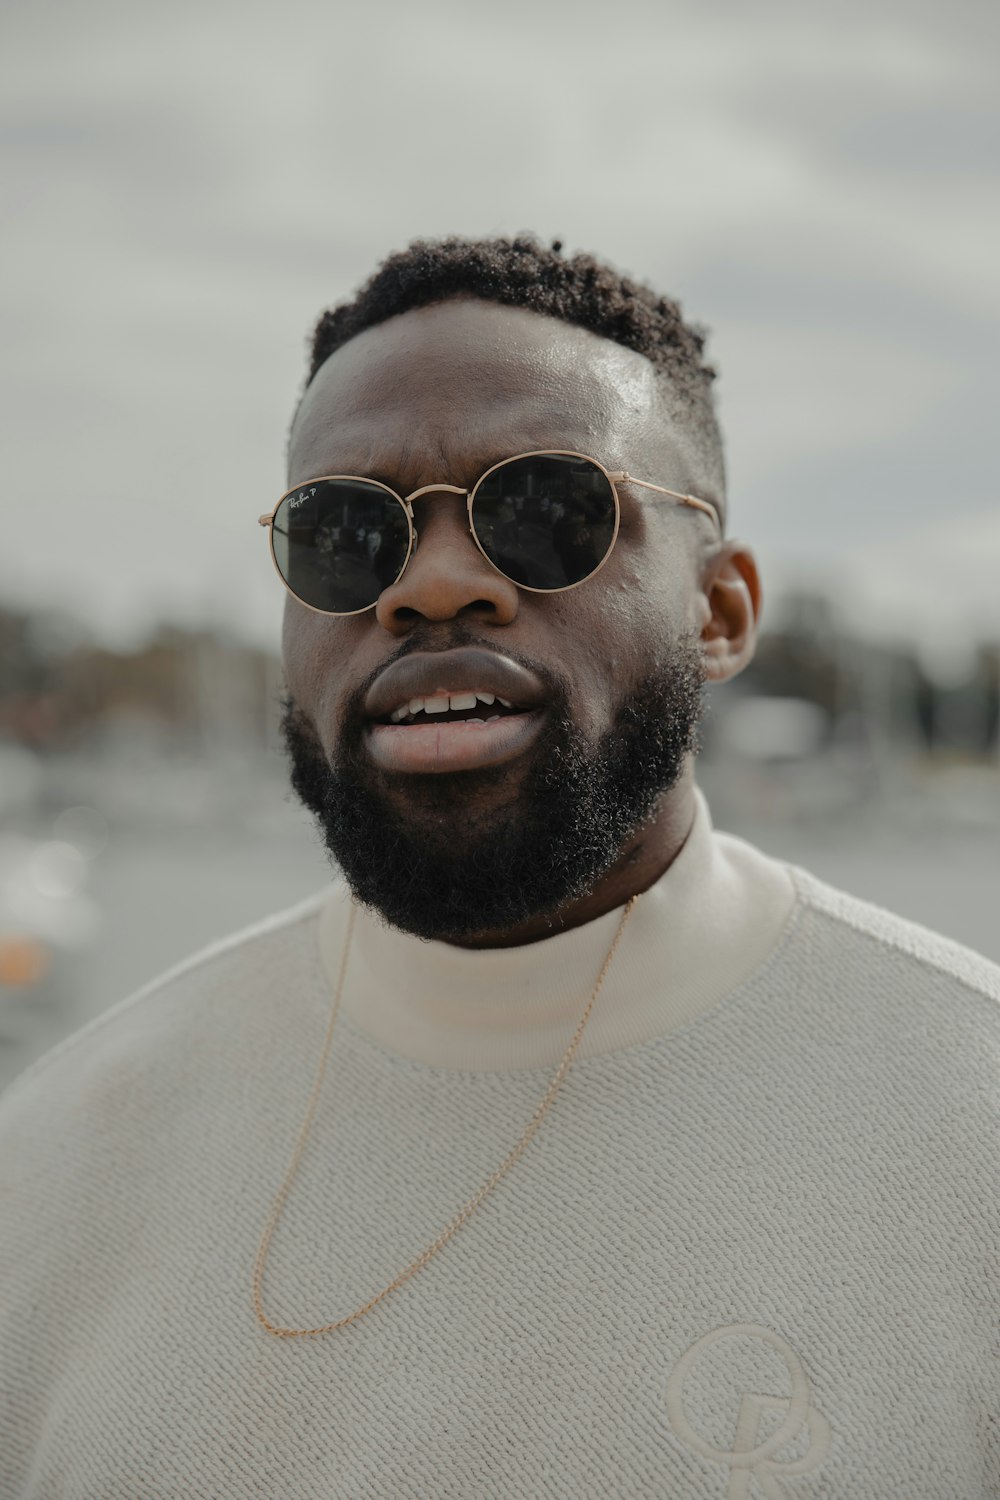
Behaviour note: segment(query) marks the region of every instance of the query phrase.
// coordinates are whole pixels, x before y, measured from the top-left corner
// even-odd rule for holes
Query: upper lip
[[[442,693],[480,690],[508,700],[517,709],[531,709],[541,704],[545,696],[545,687],[536,675],[518,663],[490,649],[467,647],[435,652],[413,653],[392,663],[380,673],[366,695],[363,707],[368,718],[377,720],[385,717],[412,699]]]

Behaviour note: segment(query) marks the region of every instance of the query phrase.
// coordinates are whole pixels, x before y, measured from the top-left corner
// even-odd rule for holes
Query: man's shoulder
[[[987,1002],[986,1013],[1000,1025],[1000,964],[938,932],[831,885],[799,866],[788,865],[802,911],[812,916],[823,933],[826,944],[834,952],[851,950],[862,963],[866,954],[884,974],[922,974],[928,981],[939,980],[945,988]]]
[[[14,1079],[0,1098],[0,1123],[36,1113],[39,1108],[66,1110],[101,1088],[106,1075],[125,1068],[166,1068],[190,1055],[200,1038],[237,1023],[267,996],[316,970],[314,928],[329,891],[324,891],[211,942],[116,1003],[51,1048]]]

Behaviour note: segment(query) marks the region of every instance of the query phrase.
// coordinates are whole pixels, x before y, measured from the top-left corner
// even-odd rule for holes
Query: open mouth
[[[418,773],[472,770],[501,764],[519,755],[539,733],[544,717],[545,687],[532,672],[495,650],[478,647],[431,653],[414,653],[385,668],[370,689],[365,702],[370,721],[366,739],[371,758],[385,771]]]
[[[500,764],[517,756],[534,739],[544,717],[538,709],[522,710],[488,693],[462,692],[413,699],[395,709],[386,719],[373,723],[368,733],[369,748],[374,760],[385,770],[416,773],[436,773],[479,769]]]

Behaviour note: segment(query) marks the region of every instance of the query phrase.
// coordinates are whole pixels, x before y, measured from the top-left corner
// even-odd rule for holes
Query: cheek
[[[605,572],[610,574],[607,585],[618,595],[624,594],[647,627],[658,633],[676,634],[696,627],[699,570],[696,550],[691,545],[692,528],[678,525],[678,513],[668,507],[636,506],[625,503],[622,507],[621,525],[617,544]]]
[[[574,599],[570,594],[560,601],[554,622],[554,645],[566,666],[565,675],[570,690],[572,718],[593,745],[612,727],[622,703],[651,670],[653,658],[663,650],[670,633],[656,594],[640,586],[638,578],[617,575],[602,583],[603,573],[590,590],[585,584]]]
[[[304,608],[291,598],[285,605],[282,633],[282,657],[286,687],[300,709],[320,732],[328,725],[342,687],[343,665],[350,655],[342,637],[348,622],[329,619]]]
[[[697,631],[697,590],[689,559],[684,554],[662,548],[646,549],[640,554],[626,552],[605,587],[599,637],[596,642],[613,660],[613,669],[633,683],[647,675],[654,659],[682,636]]]
[[[310,640],[311,629],[307,612],[291,599],[287,599],[284,608],[281,643],[284,674],[287,687],[301,707],[305,707],[312,695],[309,690],[309,670],[315,655]]]
[[[698,635],[697,602],[699,595],[690,559],[681,552],[671,555],[660,549],[652,553],[624,555],[612,572],[610,563],[596,582],[601,585],[587,605],[586,617],[572,622],[578,649],[575,675],[577,690],[577,721],[592,740],[609,730],[622,704],[676,648],[680,639]]]

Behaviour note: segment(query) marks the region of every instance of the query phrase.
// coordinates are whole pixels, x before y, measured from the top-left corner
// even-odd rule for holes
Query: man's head
[[[759,594],[752,556],[737,543],[724,541],[708,516],[625,482],[617,541],[603,569],[575,588],[547,595],[522,589],[494,569],[474,544],[462,495],[431,489],[412,503],[419,544],[401,576],[362,614],[338,617],[316,613],[290,597],[285,615],[286,732],[296,790],[319,819],[329,846],[357,896],[407,931],[466,942],[515,942],[596,914],[657,877],[657,858],[689,782],[702,682],[730,677],[750,659]],[[289,484],[336,473],[372,477],[404,495],[437,484],[469,489],[487,468],[508,456],[533,450],[571,450],[665,487],[723,504],[722,457],[700,335],[684,325],[676,306],[581,256],[569,261],[524,240],[418,245],[387,262],[353,303],[324,316],[317,327],[309,382],[293,424],[289,448]],[[513,704],[503,723],[450,727],[418,710],[414,724],[389,722],[407,700],[478,690]]]

